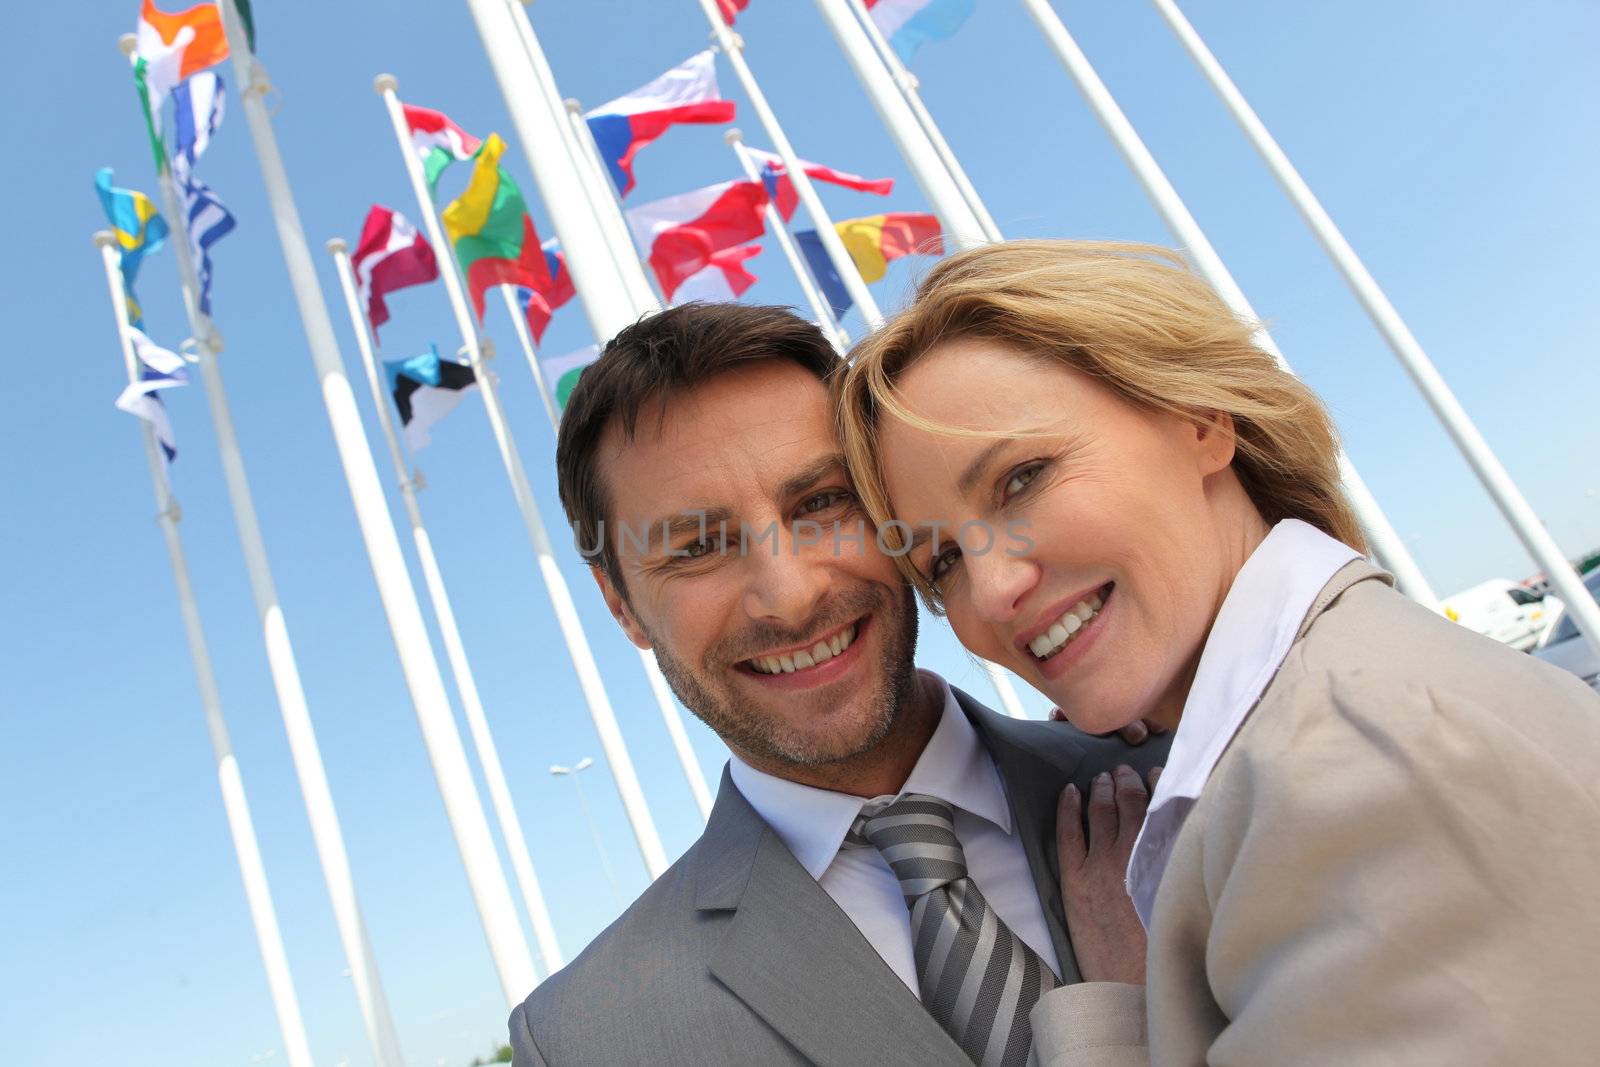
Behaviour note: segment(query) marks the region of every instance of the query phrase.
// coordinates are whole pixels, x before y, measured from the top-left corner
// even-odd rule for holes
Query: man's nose
[[[744,607],[748,617],[795,625],[813,617],[817,606],[826,594],[830,581],[825,555],[809,551],[798,542],[794,531],[784,530],[775,537],[746,547],[745,571],[749,579],[744,595]]]

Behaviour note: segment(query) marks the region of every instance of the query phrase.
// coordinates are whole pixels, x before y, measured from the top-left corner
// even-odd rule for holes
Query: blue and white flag
[[[151,424],[168,465],[174,460],[177,453],[174,436],[165,406],[157,394],[159,390],[188,384],[188,373],[183,359],[176,354],[155,344],[141,330],[130,326],[128,330],[140,365],[140,380],[128,384],[116,399],[115,406]]]
[[[171,94],[175,105],[175,120],[174,135],[177,155],[182,158],[192,167],[204,152],[222,120],[225,100],[225,87],[220,75],[208,70],[196,73],[179,84]]]
[[[212,246],[235,227],[235,219],[209,187],[194,175],[183,155],[174,158],[172,171],[182,203],[183,221],[199,285],[198,303],[201,312],[209,317],[211,313],[211,290],[212,268],[209,252]]]

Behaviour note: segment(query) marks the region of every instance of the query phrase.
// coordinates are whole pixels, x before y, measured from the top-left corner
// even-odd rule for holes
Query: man
[[[1075,954],[1063,916],[1054,831],[1058,795],[1070,781],[1103,813],[1112,811],[1110,771],[1125,763],[1143,773],[1164,756],[1164,741],[1136,748],[1088,737],[1061,723],[1025,722],[999,716],[912,665],[918,616],[910,589],[858,508],[839,453],[827,380],[838,359],[818,329],[782,309],[721,304],[675,307],[624,330],[580,379],[563,416],[557,460],[562,502],[611,612],[634,644],[654,650],[676,695],[723,739],[733,753],[705,834],[576,960],[538,988],[510,1018],[516,1064],[1022,1064],[1029,1053],[1028,1009],[1055,984],[1142,970],[1142,950],[1087,930]],[[1121,768],[1117,796],[1142,796],[1136,772]]]

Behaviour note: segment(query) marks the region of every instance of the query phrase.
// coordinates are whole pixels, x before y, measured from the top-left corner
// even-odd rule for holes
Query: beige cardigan
[[[1285,661],[1214,770],[1175,843],[1152,913],[1146,989],[1104,982],[1065,986],[1043,997],[1034,1012],[1035,1061],[1048,1067],[1137,1065],[1590,1064],[1600,1062],[1600,698],[1575,678],[1433,615],[1390,589],[1383,574],[1360,560],[1341,569],[1317,597]]]

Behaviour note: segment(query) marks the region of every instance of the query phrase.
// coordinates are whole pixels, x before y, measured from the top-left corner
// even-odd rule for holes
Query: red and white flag
[[[786,222],[791,219],[798,202],[798,198],[782,158],[777,154],[747,147],[748,154],[760,165],[762,178],[775,207]],[[828,167],[801,159],[802,168],[810,179],[887,197],[892,192],[894,181],[890,178],[872,179]]]
[[[374,205],[366,218],[360,240],[352,258],[352,264],[359,290],[361,303],[376,338],[378,326],[390,318],[384,296],[399,289],[432,281],[439,276],[438,264],[430,244],[404,216],[381,205]]]
[[[763,214],[768,198],[762,183],[745,180],[721,183],[646,204],[627,211],[627,218],[638,245],[643,249],[662,286],[664,296],[671,302],[678,287],[691,277],[711,265],[715,254],[755,240],[764,232]]]
[[[731,122],[735,116],[735,103],[722,99],[718,88],[713,51],[703,50],[649,83],[584,114],[599,153],[620,196],[626,196],[634,187],[633,162],[638,152],[674,125],[687,123],[702,124]]]
[[[759,245],[747,244],[713,253],[707,266],[684,280],[677,288],[671,302],[675,305],[696,301],[715,303],[735,301],[759,279],[745,268],[745,262],[762,251]]]

